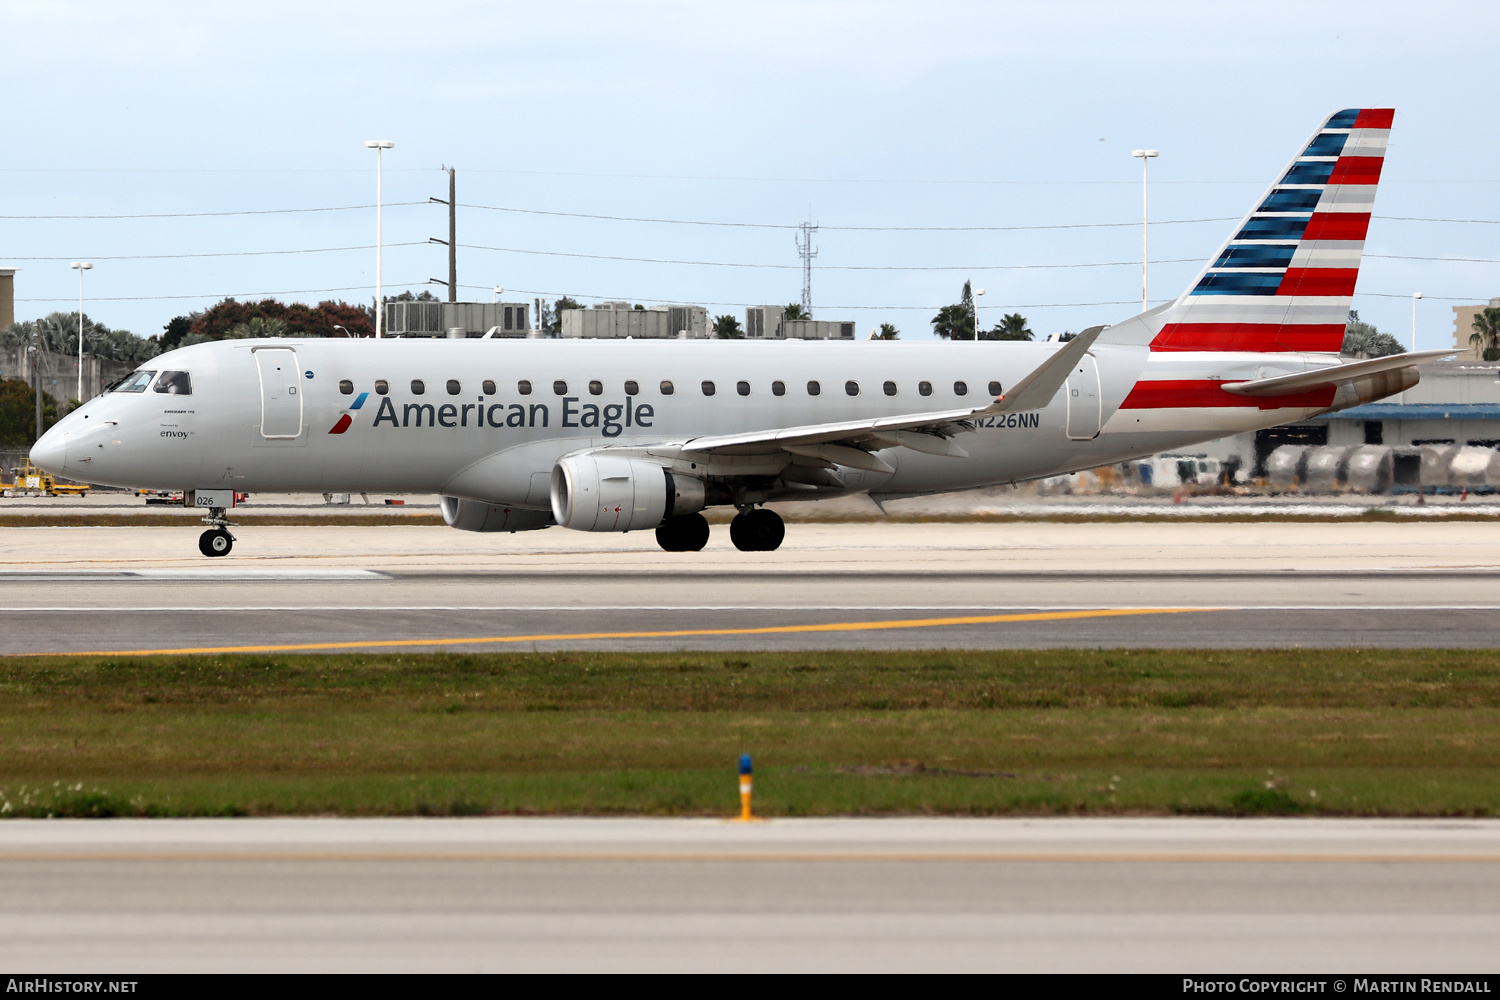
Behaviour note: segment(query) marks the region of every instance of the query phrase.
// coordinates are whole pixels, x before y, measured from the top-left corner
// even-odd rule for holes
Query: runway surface
[[[13,821],[0,825],[0,962],[32,972],[267,971],[849,971],[1492,972],[1500,918],[1500,824],[1493,821],[1203,820],[788,820],[749,825],[707,820],[589,819]]]
[[[704,553],[661,553],[650,534],[592,535],[554,530],[516,535],[482,535],[421,526],[243,528],[234,554],[220,561],[196,556],[194,528],[0,528],[0,578],[9,599],[0,615],[9,653],[363,649],[709,649],[1360,646],[1493,647],[1500,596],[1500,526],[1470,523],[1176,524],[1120,523],[794,525],[783,548],[775,553],[737,553],[718,534]]]

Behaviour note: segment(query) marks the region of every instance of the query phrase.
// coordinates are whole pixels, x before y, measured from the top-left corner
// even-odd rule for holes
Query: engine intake
[[[507,505],[444,496],[440,496],[440,509],[447,525],[460,530],[479,532],[513,532],[535,530],[552,526],[556,523],[551,512],[517,508]]]
[[[663,467],[643,460],[603,455],[584,454],[563,459],[554,466],[551,477],[551,500],[553,517],[563,527],[585,531],[627,531],[655,528],[669,518],[700,510],[706,505],[707,491],[704,481],[692,477],[676,476]]]

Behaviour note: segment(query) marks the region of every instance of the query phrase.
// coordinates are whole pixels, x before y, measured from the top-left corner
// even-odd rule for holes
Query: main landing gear
[[[782,518],[773,511],[762,508],[751,508],[741,512],[731,521],[730,530],[731,539],[736,548],[742,551],[772,551],[777,549],[784,539],[785,529]]]
[[[671,552],[700,551],[709,539],[710,529],[707,521],[700,513],[692,513],[670,519],[656,529],[656,538],[662,549]]]
[[[227,530],[227,518],[225,508],[210,508],[208,515],[204,518],[204,522],[213,526],[201,534],[199,541],[199,549],[204,556],[215,557],[227,555],[232,549],[234,538]]]
[[[742,551],[772,551],[778,548],[784,539],[785,529],[781,517],[771,510],[751,508],[740,512],[732,521],[730,527],[731,539],[736,548]],[[699,551],[708,543],[710,532],[708,521],[698,512],[670,519],[656,529],[656,538],[662,549],[671,552]]]

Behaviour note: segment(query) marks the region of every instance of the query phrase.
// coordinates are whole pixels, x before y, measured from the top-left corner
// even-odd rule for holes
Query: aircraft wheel
[[[199,547],[202,554],[209,557],[215,557],[227,555],[232,550],[233,538],[227,531],[221,528],[215,528],[206,531],[200,536]]]
[[[736,547],[742,551],[773,551],[780,547],[785,535],[784,521],[775,512],[761,508],[746,511],[736,516],[731,523],[731,539]]]
[[[710,529],[707,520],[698,512],[670,519],[656,529],[656,537],[659,545],[666,551],[700,551],[709,541]]]

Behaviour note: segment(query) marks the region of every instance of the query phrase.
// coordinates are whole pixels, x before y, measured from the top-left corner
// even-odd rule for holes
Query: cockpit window
[[[180,371],[164,371],[157,382],[154,391],[160,393],[183,395],[188,395],[192,393],[191,382],[189,373]]]
[[[156,374],[156,371],[137,371],[117,385],[114,391],[136,393],[144,392]]]

